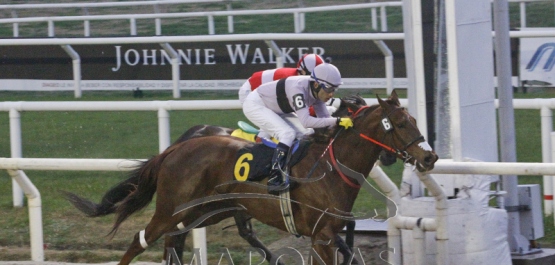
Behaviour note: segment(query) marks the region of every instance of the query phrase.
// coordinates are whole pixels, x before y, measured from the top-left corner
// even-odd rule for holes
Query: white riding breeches
[[[314,133],[312,129],[307,129],[302,126],[295,113],[283,114],[278,114],[266,107],[263,101],[256,90],[249,93],[243,104],[243,111],[246,117],[254,124],[260,128],[260,130],[269,134],[275,138],[280,142],[289,146],[291,146],[295,138],[301,138],[305,135]]]
[[[250,94],[251,90],[251,86],[249,81],[247,80],[241,87],[238,92],[238,95],[240,103],[243,104],[247,96]]]

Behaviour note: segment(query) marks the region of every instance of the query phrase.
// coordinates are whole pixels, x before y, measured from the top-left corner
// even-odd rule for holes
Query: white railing
[[[213,11],[197,12],[169,13],[139,14],[97,15],[61,16],[39,17],[12,18],[0,19],[0,23],[9,24],[13,24],[13,37],[19,37],[19,23],[27,23],[48,22],[48,37],[55,37],[55,22],[68,21],[84,21],[84,32],[86,37],[90,36],[90,21],[123,20],[129,20],[130,28],[130,35],[137,35],[136,19],[154,19],[155,23],[155,35],[162,35],[161,19],[180,18],[207,17],[208,23],[208,34],[212,35],[215,34],[215,28],[214,17],[223,16],[230,18],[234,16],[261,15],[270,15],[291,14],[294,22],[295,34],[304,31],[305,22],[304,15],[306,13],[364,9],[373,9],[380,8],[381,20],[381,31],[387,31],[387,24],[386,7],[402,7],[402,2],[385,2],[361,4],[336,5],[332,6],[297,8],[254,10]],[[228,18],[228,32],[233,34],[233,20]],[[377,19],[371,19],[374,28],[376,28]],[[370,12],[375,18],[377,12]]]
[[[19,37],[19,23],[27,23],[48,22],[48,36],[52,38],[55,34],[55,22],[66,21],[83,21],[83,25],[84,36],[90,36],[90,21],[93,20],[129,20],[130,32],[132,36],[137,34],[136,20],[141,19],[154,19],[155,27],[155,35],[162,35],[161,19],[176,18],[206,17],[208,21],[208,34],[215,34],[215,28],[214,17],[221,16],[227,16],[228,29],[228,33],[234,33],[233,16],[244,15],[292,14],[296,33],[302,32],[305,27],[304,13],[319,12],[354,9],[365,8],[371,8],[370,19],[373,29],[377,29],[378,19],[377,9],[380,8],[380,23],[382,32],[388,31],[386,7],[402,7],[402,1],[396,1],[362,4],[341,5],[322,7],[258,10],[231,11],[231,2],[239,2],[241,1],[221,0],[168,0],[166,1],[141,1],[119,2],[84,3],[34,4],[0,5],[0,10],[11,10],[13,18],[5,19],[0,19],[0,23],[12,23],[13,37]],[[104,15],[50,16],[18,18],[16,10],[36,9],[39,10],[46,8],[84,8],[117,7],[152,6],[154,11],[158,5],[190,4],[195,3],[214,3],[216,2],[225,3],[228,11],[191,12],[117,15]],[[527,20],[526,9],[527,3],[536,2],[555,2],[552,0],[510,0],[508,2],[519,3],[520,23],[521,28],[527,28]]]
[[[170,145],[170,123],[168,110],[240,109],[240,103],[236,100],[200,100],[198,101],[174,101],[88,102],[0,102],[0,111],[9,112],[10,122],[10,142],[12,158],[0,158],[0,169],[6,169],[12,175],[14,187],[20,185],[23,189],[18,191],[14,188],[14,206],[23,207],[23,191],[29,199],[30,226],[32,255],[32,260],[37,261],[44,260],[42,228],[42,217],[40,193],[27,177],[22,170],[66,170],[89,171],[126,171],[137,165],[139,159],[90,159],[22,158],[22,145],[20,112],[25,111],[158,111],[159,149],[161,152]],[[542,151],[544,163],[505,163],[483,162],[454,162],[440,160],[431,173],[446,174],[470,174],[555,175],[555,163],[546,163],[551,161],[549,147],[551,146],[549,136],[543,137],[552,133],[552,109],[555,109],[555,99],[514,99],[514,109],[540,109],[542,122]],[[368,104],[377,104],[377,99],[365,99]],[[406,106],[408,102],[405,98],[401,100],[402,105]]]
[[[31,251],[33,261],[44,261],[42,217],[40,193],[23,172],[23,170],[90,171],[127,171],[138,165],[139,161],[126,159],[48,159],[26,158],[0,158],[0,169],[6,169],[10,174],[25,190],[29,200]],[[500,175],[504,174],[535,175],[541,174],[548,175],[555,175],[555,163],[505,163],[483,162],[455,162],[439,160],[430,174],[477,174],[482,175],[491,174]],[[383,175],[372,177],[378,184],[381,189],[387,191],[386,196],[398,195],[397,188],[388,177]],[[400,216],[396,216],[389,229],[413,229],[416,223],[422,221],[417,218],[405,218],[399,221]],[[389,239],[389,243],[395,251],[390,259],[401,260],[401,244],[400,239],[394,240]],[[446,226],[441,220],[442,215],[438,215],[437,219],[430,221],[437,225],[436,229],[446,231]],[[434,187],[440,187],[432,178],[426,177],[425,185],[430,191]],[[447,255],[447,251],[443,250],[440,254]],[[196,247],[203,242],[194,244]]]
[[[522,28],[526,28],[527,26],[527,16],[526,11],[527,3],[536,2],[554,2],[555,5],[555,1],[551,0],[509,0],[509,2],[516,2],[521,4],[519,4],[520,20],[520,27]]]

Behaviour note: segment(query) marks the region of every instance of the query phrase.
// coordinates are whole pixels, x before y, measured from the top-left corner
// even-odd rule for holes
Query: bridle
[[[365,140],[369,141],[379,146],[383,149],[393,153],[405,162],[407,162],[413,157],[405,150],[413,144],[425,138],[421,134],[417,137],[406,144],[402,150],[389,146],[381,142],[366,135],[358,131],[354,127],[349,129],[352,130]],[[342,172],[337,164],[333,150],[333,142],[337,137],[345,128],[341,128],[333,138],[331,139],[329,144],[324,153],[325,154],[329,148],[329,153],[331,160],[332,165],[336,170],[340,176],[347,184],[353,188],[358,189],[362,186],[354,182]],[[394,129],[393,125],[389,121],[389,116],[396,111],[403,108],[396,108],[382,118],[381,123],[386,131],[384,138]],[[353,121],[363,110],[367,110],[370,106],[363,106],[356,111],[352,116]]]
[[[362,138],[375,144],[381,147],[385,150],[395,154],[399,158],[406,162],[412,158],[406,150],[412,145],[420,141],[425,139],[421,134],[406,144],[404,146],[401,150],[387,145],[381,141],[372,138],[358,131],[354,128],[350,128],[353,130]],[[403,108],[397,108],[382,117],[381,124],[386,132],[384,139],[389,133],[395,129],[389,120],[389,116],[395,112]],[[361,112],[361,111],[369,108],[369,106],[363,106],[356,111],[353,115],[354,120]]]

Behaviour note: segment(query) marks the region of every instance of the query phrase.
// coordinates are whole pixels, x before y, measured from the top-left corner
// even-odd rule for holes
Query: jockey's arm
[[[308,107],[304,107],[306,108],[298,109],[296,112],[297,115],[301,124],[306,128],[320,128],[324,127],[333,126],[336,124],[337,119],[329,116],[328,112],[327,117],[323,118],[318,118],[310,116],[309,109]],[[325,105],[322,107],[324,107],[323,111],[327,113],[327,110],[325,109]]]

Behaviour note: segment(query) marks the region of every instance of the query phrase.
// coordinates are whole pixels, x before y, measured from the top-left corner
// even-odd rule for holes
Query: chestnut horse
[[[160,154],[143,163],[136,171],[140,176],[138,187],[121,202],[116,210],[117,217],[112,232],[116,232],[121,223],[132,214],[148,205],[157,192],[156,209],[154,215],[145,229],[137,233],[119,264],[128,264],[139,254],[165,234],[177,231],[180,224],[184,224],[185,230],[212,225],[241,211],[263,223],[286,231],[280,208],[279,197],[267,194],[266,179],[259,182],[233,180],[238,151],[243,148],[252,147],[253,143],[232,136],[207,136],[190,139],[172,146]],[[312,242],[312,257],[322,264],[334,264],[335,237],[346,224],[359,190],[343,178],[337,163],[352,171],[368,176],[383,147],[395,151],[403,156],[406,162],[414,164],[419,171],[431,170],[438,158],[419,131],[413,118],[400,104],[396,93],[387,100],[378,99],[379,104],[359,109],[352,118],[354,125],[351,129],[331,128],[326,141],[318,141],[317,134],[305,157],[290,170],[291,178],[295,182],[290,191],[296,230],[300,235],[310,237]],[[306,181],[309,171],[318,178]]]
[[[140,175],[132,174],[127,179],[119,183],[106,192],[101,200],[98,204],[72,193],[63,191],[65,197],[79,210],[84,213],[89,217],[100,217],[115,213],[116,205],[122,201],[132,192],[133,192],[138,184]],[[247,215],[244,211],[239,211],[232,217],[234,217],[240,236],[246,240],[254,249],[259,249],[263,251],[263,255],[269,262],[274,256],[263,243],[258,240],[250,222],[251,217]],[[192,127],[183,133],[172,145],[177,144],[192,138],[215,135],[230,135],[234,129],[219,126],[209,125],[198,125]],[[365,100],[358,95],[352,95],[341,98],[341,103],[339,107],[332,116],[337,117],[341,117],[351,115],[361,107],[366,105]],[[169,256],[166,251],[168,247],[175,249],[177,257],[181,259],[184,248],[184,241],[187,233],[183,233],[178,235],[167,237],[163,259],[171,258],[164,262],[171,265],[173,256]],[[338,236],[336,239],[336,244],[343,255],[345,262],[350,262],[352,255],[350,247],[346,244],[342,238]],[[396,156],[392,153],[383,151],[380,155],[380,159],[383,165],[389,165],[395,162]],[[348,226],[352,229],[355,226]]]

